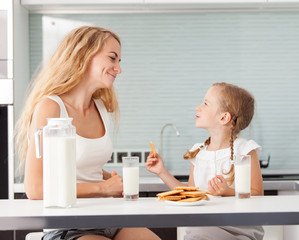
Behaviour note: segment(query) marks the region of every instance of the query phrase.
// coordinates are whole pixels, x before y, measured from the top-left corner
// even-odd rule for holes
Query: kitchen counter
[[[76,207],[64,209],[58,208],[43,208],[43,201],[35,200],[0,200],[0,230],[18,230],[33,229],[56,228],[95,228],[99,226],[104,228],[109,227],[166,227],[189,226],[196,226],[255,225],[299,225],[299,196],[256,196],[249,199],[237,199],[233,197],[212,197],[204,206],[170,206],[165,202],[157,201],[157,198],[141,198],[136,201],[126,201],[122,198],[102,198],[78,199]]]
[[[299,191],[299,180],[295,181],[291,180],[292,181],[273,180],[269,181],[267,180],[268,181],[263,181],[264,190],[287,191]],[[156,177],[143,177],[141,178],[140,179],[140,191],[143,192],[155,192],[166,191],[170,189],[162,182],[162,180]],[[182,181],[182,182],[187,184],[187,181]]]
[[[284,169],[266,168],[262,168],[261,171],[264,178],[268,176],[277,176],[275,177],[284,176],[297,176],[297,180],[299,180],[299,169]],[[175,176],[189,176],[190,170],[187,166],[186,168],[182,169],[177,169],[169,170],[170,173]],[[110,165],[112,166],[107,165],[106,167],[105,165],[105,170],[110,172],[113,170],[117,172],[117,173],[121,175],[122,171],[122,170],[121,166]],[[148,177],[155,176],[155,175],[147,171],[144,166],[140,165],[140,176],[144,177]]]
[[[263,180],[264,190],[285,191],[299,191],[299,170],[281,169],[262,169]],[[147,171],[144,167],[140,167],[140,192],[158,192],[165,191],[169,190],[167,186],[162,182],[162,180],[155,175]],[[187,183],[188,181],[189,170],[185,169],[180,170],[175,170],[169,171],[183,183]],[[14,193],[24,193],[24,188],[23,184],[14,184]],[[114,170],[121,175],[123,169],[119,166],[110,166],[105,168],[105,170],[110,171]]]
[[[169,190],[169,188],[165,185],[161,179],[153,175],[154,176],[140,177],[140,192],[160,192]],[[292,180],[288,181],[284,180],[264,180],[263,184],[264,186],[264,190],[291,191],[299,191],[299,180],[297,181]],[[24,188],[23,184],[15,184],[14,187],[14,192],[17,193],[24,193]],[[185,180],[180,181],[187,184],[187,180]]]

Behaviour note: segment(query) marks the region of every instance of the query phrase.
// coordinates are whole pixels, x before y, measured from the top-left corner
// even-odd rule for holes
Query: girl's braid
[[[209,137],[204,143],[203,145],[202,145],[198,148],[193,151],[190,152],[188,149],[186,153],[185,153],[183,157],[185,158],[183,159],[187,159],[186,160],[195,158],[195,157],[201,149],[202,150],[206,145],[207,147],[210,143],[211,137]]]
[[[231,156],[230,158],[233,162],[234,150],[233,146],[234,138],[234,132],[237,120],[237,116],[233,116],[232,120],[231,131],[230,142]]]
[[[233,145],[234,141],[234,132],[238,117],[237,116],[233,116],[232,120],[231,131],[230,144],[231,154],[230,158],[232,162],[233,161],[234,153],[234,149]],[[234,164],[231,164],[231,166],[230,170],[226,173],[223,174],[228,175],[230,176],[227,178],[226,179],[228,183],[228,185],[231,185],[234,181],[235,174],[234,173]]]

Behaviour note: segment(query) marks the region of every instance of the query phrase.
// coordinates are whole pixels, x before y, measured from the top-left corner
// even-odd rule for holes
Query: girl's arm
[[[251,155],[251,195],[255,196],[256,195],[264,195],[263,182],[263,180],[261,172],[259,160],[255,150],[252,150],[252,151],[247,154],[250,155]]]
[[[60,109],[57,103],[49,99],[44,99],[37,105],[33,115],[30,127],[29,134],[29,140],[30,140],[27,153],[25,168],[25,176],[24,183],[26,194],[29,199],[43,199],[43,158],[37,159],[35,155],[35,146],[34,133],[37,128],[44,126],[47,124],[46,118],[54,118],[60,116]],[[77,197],[118,197],[122,196],[123,187],[122,182],[122,178],[116,174],[114,175],[112,174],[108,180],[102,182],[92,183],[77,183]]]
[[[247,154],[251,156],[251,195],[255,196],[256,195],[262,195],[264,194],[263,185],[263,181],[258,157],[255,151],[256,150],[253,150]],[[223,196],[234,196],[235,194],[235,190],[227,185],[227,183],[224,177],[220,175],[217,175],[209,181],[208,186],[209,191],[214,195]]]
[[[145,164],[148,171],[149,171],[155,174],[160,177],[163,182],[171,189],[173,189],[178,186],[186,186],[186,185],[182,183],[174,177],[171,174],[165,167],[163,161],[161,157],[157,154],[156,159],[154,156],[152,151],[147,158],[147,160]]]
[[[194,179],[194,172],[193,174],[194,170],[194,166],[195,165],[191,164],[190,172],[189,175],[188,186],[190,186],[194,187],[195,186]]]

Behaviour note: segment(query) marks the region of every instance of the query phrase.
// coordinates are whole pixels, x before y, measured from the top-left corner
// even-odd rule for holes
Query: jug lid
[[[74,118],[47,118],[47,121],[48,125],[64,125],[71,124],[73,119]]]

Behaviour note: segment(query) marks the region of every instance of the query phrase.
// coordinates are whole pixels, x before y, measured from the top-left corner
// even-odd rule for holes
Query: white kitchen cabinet
[[[21,4],[31,12],[34,13],[61,12],[71,12],[82,13],[86,12],[125,11],[132,11],[136,12],[141,11],[165,10],[166,11],[176,9],[181,11],[188,10],[199,10],[214,9],[221,10],[234,9],[232,10],[241,9],[259,10],[269,6],[268,0],[85,0],[44,0],[21,0]]]
[[[232,4],[237,3],[241,4],[252,3],[267,3],[267,0],[143,0],[146,2],[144,3],[153,4]]]
[[[13,76],[13,72],[12,74],[13,68],[12,62],[13,56],[13,45],[12,41],[13,37],[12,28],[13,21],[12,20],[12,2],[10,1],[0,1],[0,55],[0,79],[12,78]]]
[[[288,8],[290,8],[299,7],[299,0],[267,0],[268,4],[273,7]]]
[[[231,11],[229,10],[238,11],[242,11],[246,10],[255,11],[268,10],[266,11],[277,10],[294,10],[299,9],[299,0],[51,0],[21,0],[21,5],[30,11],[30,13],[71,13],[114,12],[140,12],[165,11],[165,12],[174,10],[179,11]]]
[[[299,3],[299,0],[268,0],[269,3],[281,3],[286,4]]]
[[[0,1],[0,90],[1,120],[0,139],[2,147],[1,149],[0,164],[0,181],[2,185],[0,191],[1,199],[13,198],[13,164],[14,160],[13,141],[13,120],[14,116],[13,109],[13,98],[14,100],[13,87],[14,83],[13,78],[14,77],[13,72],[13,4],[12,0],[7,0],[3,1]]]
[[[152,10],[164,10],[168,11],[168,10],[191,11],[227,11],[234,10],[232,11],[241,10],[258,10],[262,9],[267,6],[267,0],[144,0],[145,5]]]
[[[52,0],[21,0],[21,4],[31,12],[34,13],[45,13],[49,11],[56,12],[70,12],[70,11],[78,13],[83,13],[89,11],[89,12],[94,11],[99,11],[124,10],[131,9],[129,10],[135,9],[142,6],[145,0]]]
[[[272,9],[278,9],[295,10],[299,10],[299,0],[266,0],[268,1],[268,5],[271,6]]]
[[[13,79],[0,79],[0,86],[1,90],[0,99],[0,104],[11,105],[13,104]]]
[[[57,4],[61,5],[66,4],[66,5],[83,4],[87,4],[85,5],[92,4],[99,4],[97,5],[106,4],[142,4],[143,2],[143,0],[21,0],[21,3],[27,5],[37,5],[35,4],[42,5]]]

